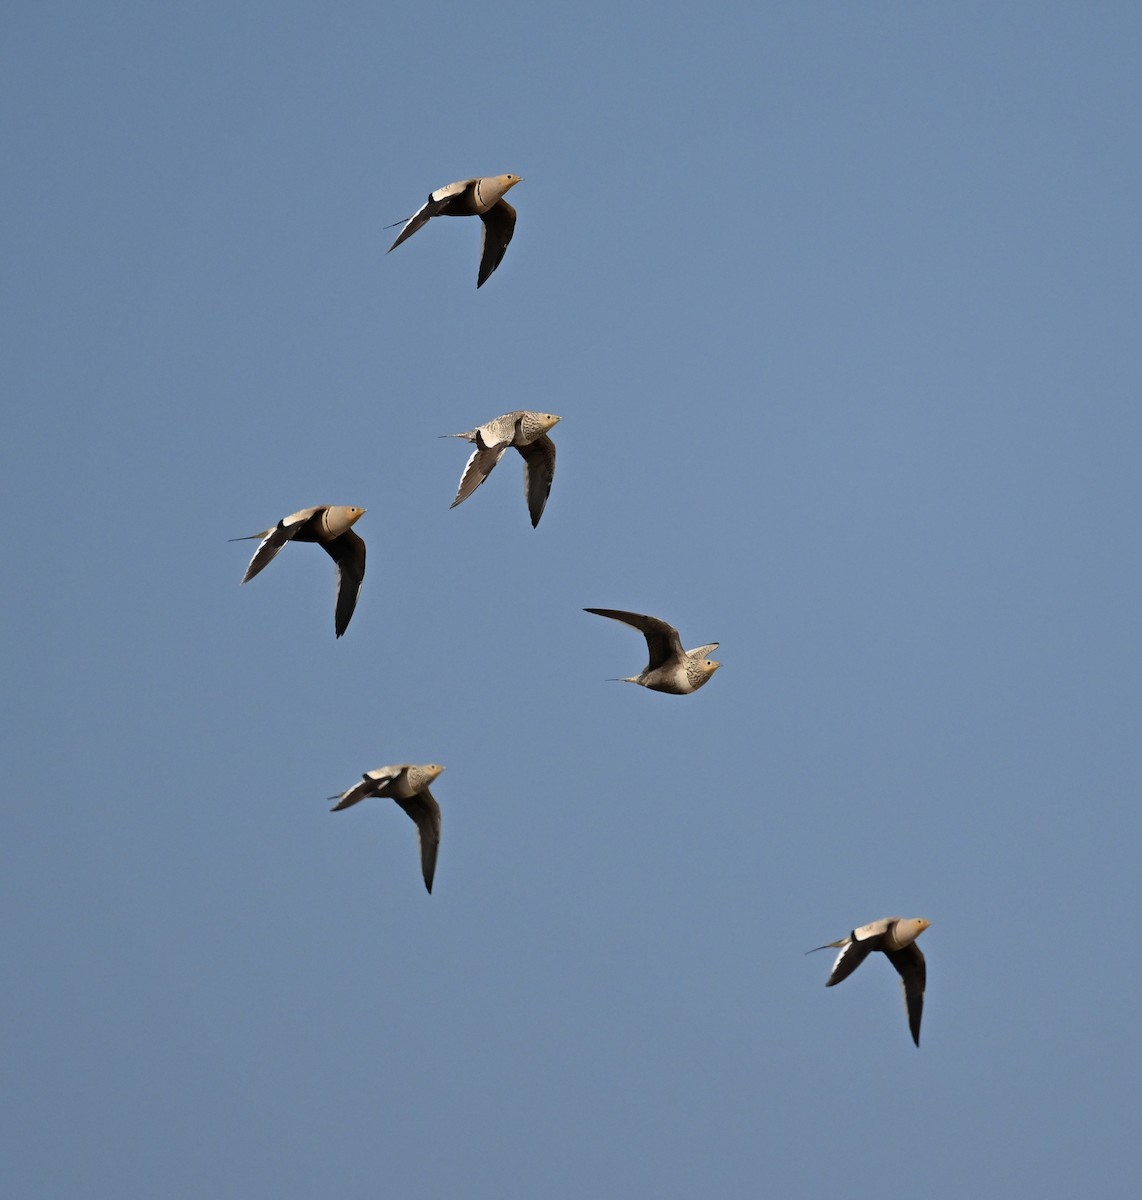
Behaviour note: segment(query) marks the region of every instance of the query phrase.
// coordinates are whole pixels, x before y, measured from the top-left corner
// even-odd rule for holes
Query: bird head
[[[363,516],[366,510],[360,507],[350,506],[328,506],[323,523],[331,536],[338,536],[345,532]]]
[[[920,918],[898,919],[894,931],[894,941],[902,947],[911,943],[931,925],[928,920]]]

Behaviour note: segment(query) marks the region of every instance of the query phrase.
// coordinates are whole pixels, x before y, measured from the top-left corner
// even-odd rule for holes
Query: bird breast
[[[473,199],[477,213],[482,214],[494,206],[506,193],[512,185],[504,176],[478,178],[473,189]]]

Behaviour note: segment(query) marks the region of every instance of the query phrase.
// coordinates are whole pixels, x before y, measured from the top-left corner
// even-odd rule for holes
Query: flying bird
[[[446,769],[438,764],[397,764],[378,768],[363,775],[362,782],[340,794],[328,798],[340,800],[331,811],[341,811],[368,797],[392,798],[416,824],[418,829],[423,877],[427,890],[431,893],[441,832],[441,811],[428,786]]]
[[[364,541],[351,528],[364,513],[366,509],[350,506],[319,506],[300,510],[280,520],[277,525],[261,532],[231,541],[264,539],[252,558],[242,580],[243,584],[259,573],[278,553],[288,541],[317,542],[330,555],[337,567],[337,593],[335,609],[335,631],[338,638],[345,632],[354,611],[365,570],[366,549]]]
[[[477,288],[481,287],[498,267],[514,234],[517,211],[502,197],[522,179],[513,173],[496,176],[471,178],[452,183],[431,192],[424,206],[409,219],[390,248],[390,252],[410,237],[432,218],[438,216],[479,216],[483,224],[482,246]]]
[[[450,507],[455,507],[468,498],[487,477],[508,448],[514,447],[524,459],[524,488],[533,528],[537,526],[551,490],[556,458],[556,447],[547,434],[561,418],[551,414],[526,411],[514,411],[498,417],[470,431],[446,436],[464,439],[477,445],[465,467],[456,496]]]
[[[689,694],[704,686],[720,666],[719,662],[709,659],[708,655],[718,647],[719,643],[712,643],[687,651],[683,650],[677,629],[659,618],[624,611],[598,608],[585,608],[584,611],[625,623],[641,631],[646,639],[649,652],[649,664],[639,675],[618,680],[635,683],[653,690],[674,694]]]
[[[888,917],[855,929],[842,939],[816,948],[808,953],[827,948],[839,948],[840,952],[825,986],[831,987],[848,977],[872,951],[878,950],[884,953],[901,977],[909,1025],[914,1044],[918,1046],[926,980],[926,965],[924,956],[915,941],[931,924],[928,920],[920,918],[907,919]]]

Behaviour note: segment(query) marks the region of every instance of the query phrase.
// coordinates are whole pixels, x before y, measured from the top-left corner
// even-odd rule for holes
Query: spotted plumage
[[[330,797],[339,801],[331,811],[341,811],[369,797],[392,798],[417,825],[420,846],[422,873],[427,890],[431,894],[441,833],[441,815],[439,806],[428,787],[446,769],[438,764],[397,764],[378,768],[363,775],[362,781],[339,795]]]
[[[650,689],[671,694],[689,694],[704,686],[721,664],[708,658],[720,643],[712,643],[688,651],[683,650],[677,629],[658,618],[626,611],[585,607],[584,611],[619,621],[640,630],[646,638],[649,654],[649,664],[639,675],[618,680],[635,683]]]
[[[551,490],[556,460],[556,448],[548,433],[561,418],[551,414],[520,410],[502,415],[470,431],[445,436],[460,438],[475,444],[476,448],[467,461],[456,496],[450,507],[455,507],[464,501],[482,484],[508,448],[514,447],[524,459],[524,488],[532,525],[537,526]]]

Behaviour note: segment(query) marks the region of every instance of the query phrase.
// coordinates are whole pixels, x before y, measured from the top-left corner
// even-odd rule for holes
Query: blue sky
[[[13,4],[2,38],[5,488],[8,791],[3,842],[5,1092],[0,1181],[19,1197],[694,1197],[1120,1197],[1137,1177],[1139,756],[1141,92],[1137,5],[683,4],[478,4]],[[541,526],[530,529],[514,454],[468,502],[448,511],[469,447],[439,438],[518,407],[560,413],[558,471]],[[331,563],[314,546],[293,546],[240,589],[251,545],[226,542],[319,503],[363,504],[369,568],[352,626],[334,641]],[[929,986],[920,1051],[911,1046],[894,973],[880,957],[828,992],[829,955],[802,952],[887,914],[925,917]],[[390,225],[452,179],[512,171],[519,225],[502,267],[477,293],[478,224],[436,220],[389,257]],[[442,761],[443,840],[433,896],[421,886],[412,824],[387,800],[330,816],[326,800],[373,766]],[[605,681],[644,665],[638,635],[580,611],[586,605],[652,612],[678,625],[686,646],[718,640],[724,668],[700,694],[679,699]]]

